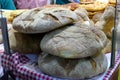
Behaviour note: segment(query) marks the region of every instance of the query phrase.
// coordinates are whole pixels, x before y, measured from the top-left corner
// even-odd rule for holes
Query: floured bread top
[[[101,30],[97,29],[94,27],[90,26],[86,22],[82,24],[78,23],[80,24],[69,25],[65,27],[52,31],[45,35],[42,40],[40,45],[43,52],[46,52],[50,54],[66,58],[81,58],[91,56],[102,50],[106,44],[107,39],[105,34]]]
[[[78,20],[77,14],[69,9],[62,7],[56,7],[58,8],[52,7],[49,7],[45,8],[38,8],[23,12],[23,13],[15,18],[13,22],[13,28],[18,31],[24,33],[41,33],[50,31],[63,26],[68,24],[73,23],[73,22]]]

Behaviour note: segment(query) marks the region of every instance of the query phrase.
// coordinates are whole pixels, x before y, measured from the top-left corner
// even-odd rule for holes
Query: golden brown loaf
[[[80,4],[79,6],[80,8],[84,8],[88,11],[102,11],[108,6],[106,5],[108,4],[97,1],[93,2],[95,3],[89,4]]]

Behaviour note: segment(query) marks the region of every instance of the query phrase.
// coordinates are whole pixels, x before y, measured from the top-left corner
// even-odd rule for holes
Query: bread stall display
[[[109,3],[113,4],[113,2],[106,3],[100,2],[97,0],[90,0],[89,4],[86,1],[88,0],[81,0],[80,4],[76,3],[72,3],[64,5],[48,5],[41,7],[36,8],[23,11],[19,13],[14,16],[13,20],[11,20],[12,26],[11,30],[9,32],[10,49],[16,52],[23,53],[37,53],[38,60],[37,61],[37,65],[36,65],[40,71],[40,74],[44,74],[48,76],[57,78],[62,79],[72,79],[70,80],[79,79],[91,79],[94,77],[98,76],[106,71],[108,66],[108,62],[105,54],[111,52],[111,32],[114,25],[115,10],[114,6],[110,6]]]

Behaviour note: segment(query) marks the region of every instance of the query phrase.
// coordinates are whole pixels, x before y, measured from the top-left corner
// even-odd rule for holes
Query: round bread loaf
[[[106,36],[103,31],[100,30],[95,28],[96,27],[91,27],[85,24],[83,24],[77,23],[79,24],[69,25],[68,26],[52,31],[45,35],[41,41],[41,45],[40,43],[41,49],[42,51],[53,55],[59,56],[65,58],[80,58],[87,57],[93,55],[98,52],[102,50],[106,44],[107,39]]]
[[[107,60],[105,55],[103,54],[98,54],[94,56],[86,58],[76,59],[67,59],[54,56],[47,54],[43,53],[45,54],[41,57],[42,56],[39,56],[38,61],[39,67],[42,72],[55,77],[63,78],[67,78],[72,80],[77,79],[91,78],[92,77],[104,72],[106,70],[107,66]]]
[[[13,29],[9,31],[9,36],[10,48],[15,51],[17,51],[23,53],[40,53],[41,51],[40,47],[39,46],[41,40],[43,36],[43,34],[35,34],[37,35],[29,34],[25,34],[18,32]]]
[[[41,33],[50,31],[63,26],[69,24],[73,23],[73,22],[78,20],[77,14],[69,9],[62,7],[56,7],[58,8],[54,7],[47,7],[43,9],[42,8],[38,8],[30,10],[24,12],[20,15],[16,17],[13,21],[13,28],[18,31],[24,33]]]

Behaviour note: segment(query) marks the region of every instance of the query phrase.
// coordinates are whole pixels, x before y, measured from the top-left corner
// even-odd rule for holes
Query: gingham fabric
[[[120,62],[120,52],[119,50],[115,60],[115,64],[113,68],[111,68],[108,70],[107,71],[104,77],[103,76],[103,80],[110,80],[111,75],[114,73],[115,69],[119,66]]]
[[[17,53],[15,53],[11,55],[2,54],[4,53],[2,51],[4,50],[0,50],[1,55],[2,65],[3,67],[7,66],[12,72],[13,70],[13,74],[17,77],[18,80],[64,80],[62,79],[57,78],[50,76],[49,76],[45,74],[44,74],[41,72],[40,71],[37,65],[37,62],[33,62],[35,61],[31,60],[30,56],[29,58],[28,55],[24,55]],[[120,62],[120,54],[118,54],[115,61],[115,65],[114,67],[107,70],[104,74],[104,75],[101,74],[100,76],[95,77],[97,78],[88,79],[91,80],[109,80],[109,79],[115,70],[118,66]],[[101,75],[102,75],[102,79],[101,76]],[[68,79],[63,79],[66,80]]]

